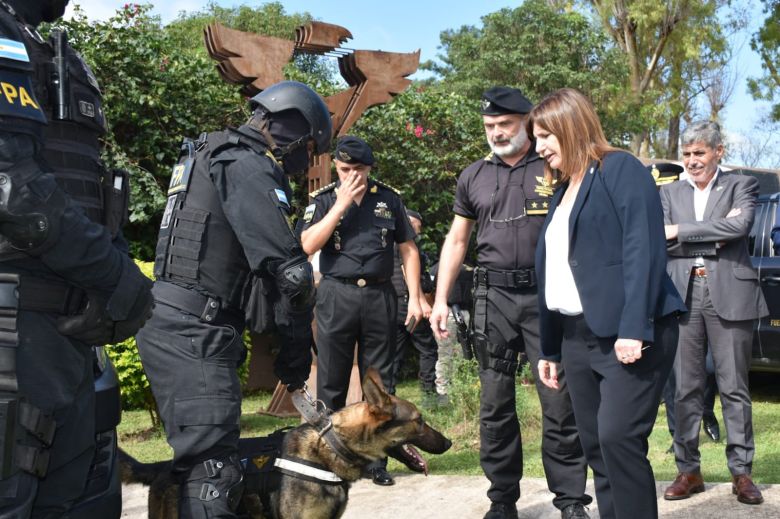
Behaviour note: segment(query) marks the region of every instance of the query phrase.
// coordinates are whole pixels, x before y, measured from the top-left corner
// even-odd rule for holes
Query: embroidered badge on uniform
[[[537,185],[534,187],[534,191],[541,196],[547,197],[551,197],[553,193],[554,187],[557,182],[557,179],[553,179],[550,183],[545,177],[536,176]]]
[[[374,211],[375,216],[382,218],[393,219],[393,213],[389,210],[386,202],[377,202]]]
[[[312,220],[314,216],[316,208],[316,204],[311,204],[306,207],[303,217],[304,222],[309,224]]]

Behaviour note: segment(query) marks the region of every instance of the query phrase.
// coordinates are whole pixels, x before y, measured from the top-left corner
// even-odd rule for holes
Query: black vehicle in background
[[[757,371],[780,372],[780,249],[775,251],[771,234],[772,229],[776,224],[777,209],[780,202],[780,192],[769,195],[760,195],[755,213],[755,220],[749,236],[749,246],[753,264],[757,270],[762,290],[769,308],[769,315],[759,320],[754,338],[751,369]]]

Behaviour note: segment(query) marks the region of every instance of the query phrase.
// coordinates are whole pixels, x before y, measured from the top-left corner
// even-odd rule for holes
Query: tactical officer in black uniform
[[[174,168],[156,250],[154,295],[156,303],[154,315],[137,337],[138,347],[174,454],[173,469],[181,478],[179,510],[181,518],[233,517],[243,489],[241,466],[237,455],[241,398],[237,369],[247,356],[242,336],[247,320],[258,333],[274,327],[281,344],[274,372],[290,390],[303,386],[311,366],[311,325],[314,300],[313,273],[290,224],[292,192],[286,175],[306,171],[312,152],[321,153],[329,149],[332,130],[329,112],[320,97],[304,84],[288,81],[273,85],[253,98],[254,113],[248,122],[238,128],[203,135],[195,142],[184,142],[180,161]]]
[[[398,298],[398,307],[396,323],[396,349],[393,368],[393,391],[400,377],[406,346],[410,341],[419,353],[419,369],[418,376],[423,396],[422,403],[423,407],[432,407],[436,405],[436,365],[438,358],[438,345],[434,337],[428,321],[424,320],[417,325],[414,330],[410,332],[405,324],[405,320],[408,308],[409,295],[402,267],[402,259],[396,246],[394,270],[391,280]],[[430,314],[430,306],[424,299],[425,294],[432,294],[434,290],[434,285],[429,269],[429,262],[427,254],[418,247],[420,259],[421,275],[420,283],[422,299],[420,301],[424,317]],[[415,241],[418,245],[422,226],[422,216],[416,211],[407,209],[406,213],[417,236]]]
[[[95,453],[95,406],[92,346],[118,342],[134,334],[149,315],[152,303],[150,284],[128,256],[119,228],[126,211],[127,179],[125,173],[105,170],[99,159],[99,137],[106,131],[97,81],[79,55],[68,46],[64,34],[55,32],[49,42],[42,39],[35,28],[43,21],[52,22],[63,14],[67,0],[0,0],[0,78],[3,94],[0,103],[0,514],[4,517],[73,517],[69,510],[84,492]]]
[[[523,458],[520,431],[515,408],[515,390],[518,354],[524,350],[532,366],[536,366],[540,351],[537,298],[534,265],[534,251],[553,188],[544,181],[543,162],[535,152],[525,130],[526,115],[533,106],[518,89],[494,86],[483,94],[481,114],[492,153],[465,169],[459,177],[453,211],[456,215],[441,251],[436,298],[430,322],[436,334],[446,336],[447,298],[466,252],[471,231],[477,223],[477,266],[475,270],[474,307],[471,316],[474,349],[480,365],[481,396],[480,417],[481,465],[491,484],[487,495],[493,503],[485,519],[516,518]],[[588,517],[583,507],[593,499],[584,494],[587,466],[580,444],[569,395],[565,388],[559,392],[544,387],[537,378],[537,390],[542,404],[543,418],[542,457],[549,488],[556,496],[553,501],[566,519]]]
[[[392,370],[395,347],[396,296],[390,281],[393,272],[394,244],[398,243],[406,274],[410,299],[405,323],[417,322],[422,318],[419,300],[420,265],[412,229],[398,191],[368,176],[374,161],[371,149],[361,138],[347,136],[339,140],[335,151],[334,162],[340,180],[312,193],[313,203],[307,207],[304,215],[303,248],[308,255],[320,250],[319,267],[323,276],[317,294],[316,314],[318,341],[317,374],[317,396],[329,409],[338,410],[345,405],[356,342],[358,346],[358,361],[361,379],[368,367],[376,367],[386,388],[392,388]],[[374,481],[379,484],[393,484],[393,480],[382,466],[371,468]]]

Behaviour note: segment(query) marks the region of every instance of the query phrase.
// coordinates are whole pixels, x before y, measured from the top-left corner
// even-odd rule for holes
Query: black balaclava
[[[282,149],[300,139],[310,134],[309,124],[301,113],[296,110],[286,110],[270,115],[270,125],[269,130],[277,146]],[[282,156],[283,170],[290,175],[298,175],[304,173],[309,167],[308,139],[304,139],[302,143],[289,152]]]
[[[18,14],[26,23],[36,27],[42,22],[52,22],[61,17],[64,13],[69,0],[5,0]]]

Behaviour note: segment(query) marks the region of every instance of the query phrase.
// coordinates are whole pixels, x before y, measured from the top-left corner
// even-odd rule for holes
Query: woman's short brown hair
[[[577,90],[570,88],[563,88],[549,94],[531,110],[527,128],[528,132],[531,136],[535,125],[556,136],[560,146],[561,164],[559,180],[565,182],[572,176],[584,172],[592,160],[601,161],[604,155],[617,149],[608,144],[598,116],[593,106],[587,97]],[[553,172],[546,162],[545,169],[548,180],[553,179]]]

